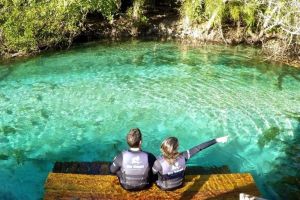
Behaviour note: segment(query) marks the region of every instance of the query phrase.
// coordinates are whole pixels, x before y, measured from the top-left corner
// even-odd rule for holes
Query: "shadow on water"
[[[19,199],[15,196],[14,195],[12,192],[8,191],[0,191],[0,196],[2,200],[16,200]]]
[[[298,124],[294,131],[294,137],[292,141],[288,141],[284,146],[283,151],[284,155],[276,158],[276,163],[273,168],[267,176],[265,180],[270,180],[266,184],[275,190],[280,199],[295,199],[300,200],[300,141],[300,113],[293,113],[293,115],[289,114],[291,118],[297,119]]]

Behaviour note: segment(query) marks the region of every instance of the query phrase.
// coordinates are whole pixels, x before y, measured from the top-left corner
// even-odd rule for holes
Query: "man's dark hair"
[[[141,132],[139,128],[135,128],[131,129],[127,135],[127,142],[130,147],[134,148],[139,147],[140,142],[142,139],[142,137]]]

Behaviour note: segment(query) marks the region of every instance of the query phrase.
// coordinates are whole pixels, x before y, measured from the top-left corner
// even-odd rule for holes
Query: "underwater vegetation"
[[[276,158],[271,170],[266,176],[266,184],[274,190],[275,190],[280,199],[300,199],[300,136],[300,113],[294,112],[285,112],[287,117],[296,121],[298,125],[293,131],[293,138],[290,140],[283,140],[279,139],[280,134],[285,132],[279,128],[274,126],[264,131],[259,137],[257,142],[258,146],[262,149],[267,145],[274,144],[278,147],[280,147],[280,151],[284,154]],[[273,145],[271,148],[275,148]]]
[[[259,142],[257,142],[260,148],[262,148],[266,145],[272,141],[276,140],[278,138],[276,138],[280,133],[280,129],[277,127],[272,127],[263,132],[263,135],[262,133],[260,137],[259,135],[258,141]]]
[[[269,184],[271,184],[273,188],[277,191],[278,195],[283,199],[300,199],[300,142],[300,122],[298,127],[295,131],[296,138],[292,141],[287,144],[283,150],[285,155],[277,158],[276,161],[277,164],[274,165],[273,170],[269,174],[268,180],[270,178]]]
[[[0,161],[3,160],[10,160],[8,159],[13,158],[19,166],[20,165],[21,165],[27,160],[26,151],[20,149],[16,149],[14,150],[13,150],[5,154],[0,154]]]
[[[0,128],[0,133],[3,133],[5,137],[6,136],[8,135],[15,134],[17,132],[17,128],[13,127],[14,126],[5,125],[1,127]]]
[[[8,160],[9,156],[8,156],[4,154],[0,154],[0,160]]]
[[[287,112],[287,117],[297,120],[298,126],[293,130],[294,136],[293,140],[286,142],[282,149],[283,155],[277,158],[272,170],[270,172],[266,177],[269,181],[266,183],[271,185],[273,189],[275,189],[277,193],[281,199],[300,199],[300,139],[300,113]],[[261,143],[268,142],[275,139],[280,132],[281,131],[273,127],[265,132],[267,136],[265,140],[262,139]]]

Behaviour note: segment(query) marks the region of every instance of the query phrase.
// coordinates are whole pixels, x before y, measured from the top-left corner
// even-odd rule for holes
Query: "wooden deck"
[[[50,173],[45,184],[45,193],[44,200],[56,200],[61,199],[65,200],[70,199],[74,200],[81,199],[113,199],[117,200],[126,199],[130,200],[155,199],[178,199],[182,200],[189,199],[239,199],[239,193],[246,193],[255,196],[259,196],[259,192],[251,175],[247,173],[241,174],[224,174],[202,175],[187,175],[185,179],[185,183],[183,187],[174,191],[162,191],[154,185],[149,189],[137,192],[129,192],[123,189],[120,185],[117,178],[115,176],[107,175],[90,175],[82,174],[60,173]]]

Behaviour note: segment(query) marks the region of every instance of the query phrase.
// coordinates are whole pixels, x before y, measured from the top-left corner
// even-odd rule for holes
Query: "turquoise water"
[[[197,46],[184,45],[173,42],[138,41],[115,43],[95,43],[76,47],[68,51],[45,54],[34,58],[13,63],[3,63],[0,70],[0,199],[40,199],[43,195],[43,184],[55,161],[111,161],[116,154],[126,148],[125,135],[131,127],[139,127],[143,134],[143,148],[158,155],[161,141],[168,136],[177,136],[180,141],[180,150],[184,150],[207,140],[228,134],[231,138],[227,144],[217,144],[202,152],[189,161],[189,165],[210,166],[228,165],[232,172],[251,172],[264,196],[270,199],[299,199],[300,137],[300,70],[285,66],[264,62],[257,49],[242,47],[228,47],[215,45]]]

